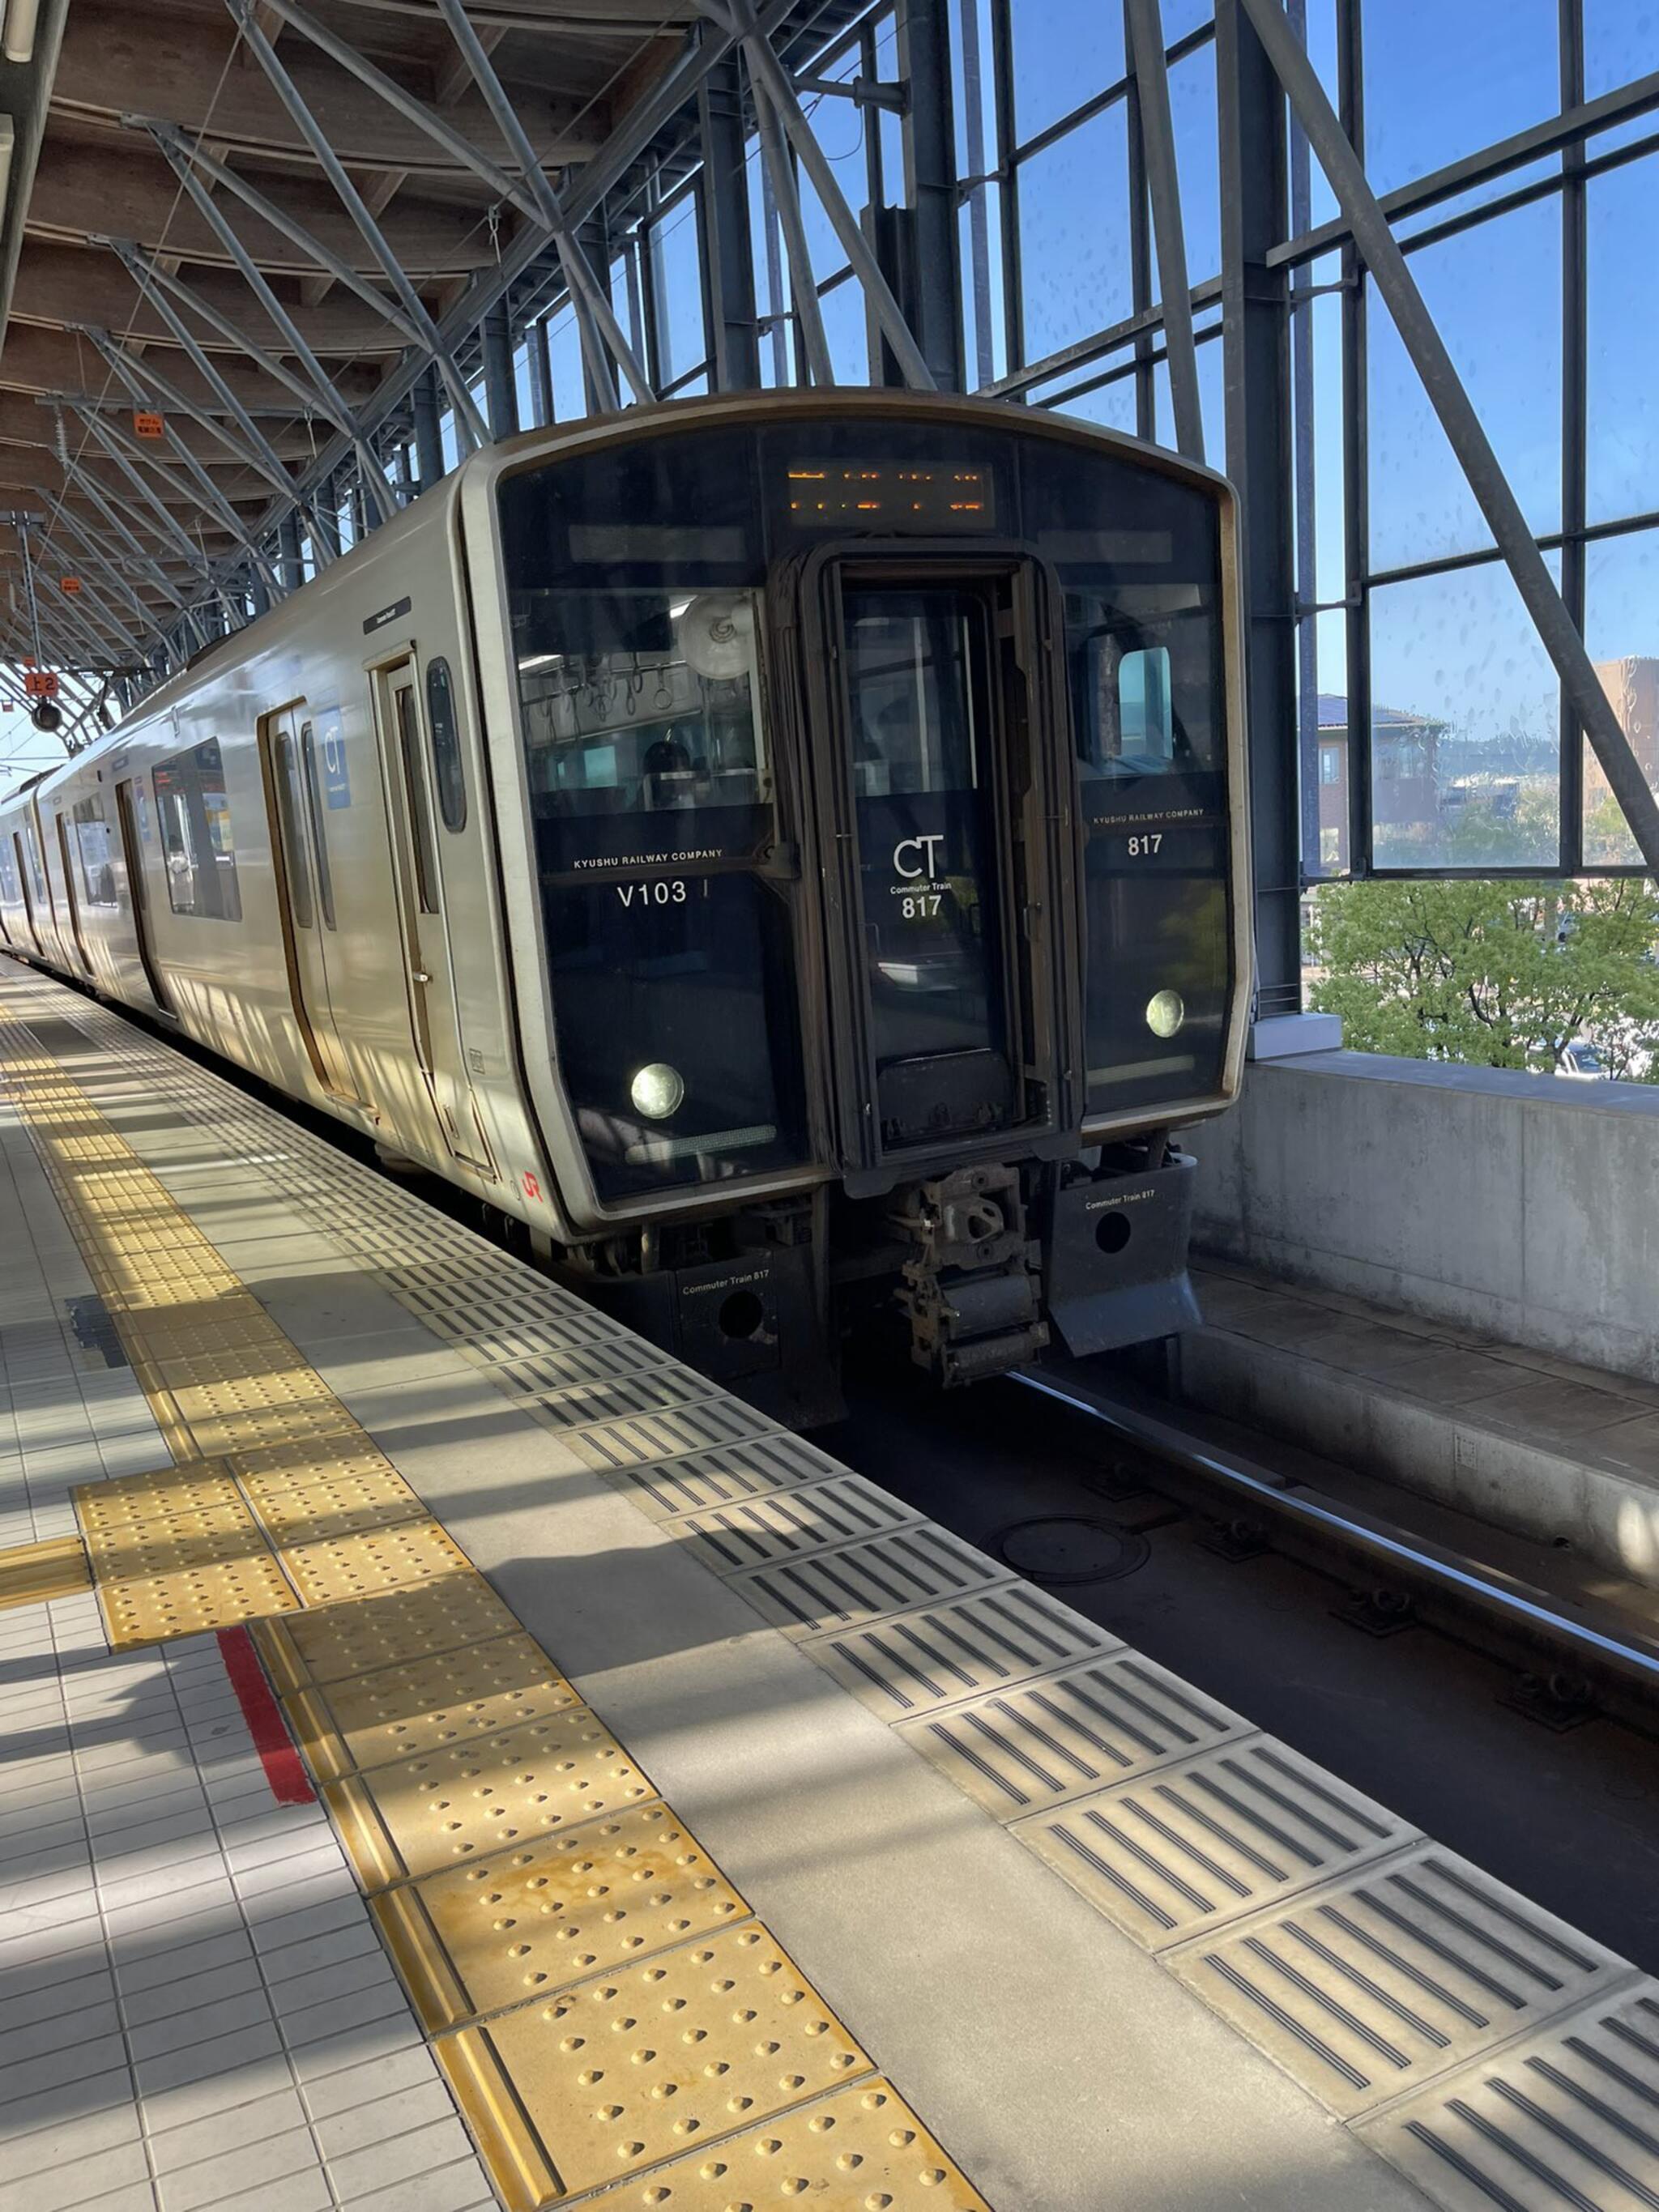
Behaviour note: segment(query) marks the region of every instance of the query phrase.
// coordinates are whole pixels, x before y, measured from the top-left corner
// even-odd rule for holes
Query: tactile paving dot
[[[468,2015],[515,2005],[532,1995],[553,1993],[594,1972],[614,1968],[748,1917],[748,1907],[667,1807],[655,1801],[612,1818],[587,1821],[563,1834],[381,1894],[373,1901],[382,1926],[432,2030],[457,2025]],[[435,1943],[459,1983],[459,2004],[446,1991],[434,2002],[421,1969]]]
[[[80,1486],[70,1494],[82,1527],[88,1532],[112,1533],[150,1522],[194,1513],[208,1513],[228,1507],[243,1510],[243,1501],[223,1462],[199,1461]]]
[[[474,1572],[446,1576],[414,1587],[390,1590],[360,1601],[302,1613],[258,1635],[261,1655],[281,1690],[287,1692],[310,1682],[325,1685],[396,1663],[421,1660],[503,1634],[519,1627],[514,1616],[483,1577]]]
[[[325,1779],[335,1778],[353,1766],[371,1767],[545,1717],[580,1704],[578,1695],[527,1634],[516,1633],[493,1638],[479,1645],[386,1668],[322,1688],[312,1687],[293,1693],[289,1711],[313,1765]]]
[[[180,1638],[294,1609],[299,1603],[273,1557],[262,1553],[223,1563],[97,1586],[112,1649]]]
[[[587,2199],[582,2212],[760,2212],[761,2207],[803,2200],[842,2212],[986,2212],[990,2209],[888,2081],[880,2078],[845,2087],[805,2110],[791,2112]]]
[[[568,2194],[617,2179],[805,2101],[871,2068],[870,2060],[764,1929],[746,1925],[580,1985],[544,2003],[533,2003],[434,2045],[465,2101],[468,2077],[455,2063],[454,2045],[465,2039],[485,2045]]]
[[[357,1774],[326,1786],[325,1795],[366,1882],[380,1886],[407,1875],[419,1876],[649,1799],[656,1793],[591,1711],[579,1706],[568,1712]]]
[[[322,1606],[374,1594],[389,1589],[425,1583],[440,1577],[472,1573],[471,1563],[435,1521],[427,1517],[370,1531],[282,1547],[284,1565],[307,1606]]]
[[[313,1544],[427,1517],[426,1509],[410,1486],[387,1465],[378,1472],[331,1471],[319,1467],[313,1471],[241,1476],[242,1486],[261,1522],[279,1545]]]

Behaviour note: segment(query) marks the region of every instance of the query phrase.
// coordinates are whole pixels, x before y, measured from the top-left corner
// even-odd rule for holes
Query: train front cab
[[[1054,1332],[1077,1354],[1166,1333],[1192,1316],[1184,1264],[1191,1176],[1166,1134],[1224,1103],[1237,1086],[1243,1011],[1239,835],[1228,799],[1240,776],[1230,495],[1220,480],[1109,436],[974,403],[830,395],[672,410],[579,436],[562,454],[499,469],[504,658],[515,672],[521,787],[548,1036],[544,1066],[526,1027],[526,1073],[586,1265],[632,1316],[728,1381],[792,1363],[834,1276],[896,1284],[919,1357],[956,1382],[1025,1359]]]

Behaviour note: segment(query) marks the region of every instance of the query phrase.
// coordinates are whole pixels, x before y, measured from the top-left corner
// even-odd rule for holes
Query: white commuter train
[[[802,1418],[832,1402],[832,1314],[853,1295],[897,1298],[918,1358],[955,1382],[1029,1358],[1053,1333],[1075,1354],[1169,1333],[1192,1316],[1185,1255],[1192,1176],[1169,1133],[1222,1107],[1237,1089],[1248,994],[1248,920],[1234,501],[1223,479],[1135,441],[1053,415],[957,398],[831,391],[695,400],[523,435],[481,451],[310,583],[144,699],[116,731],[0,806],[0,929],[9,949],[193,1039],[522,1223],[540,1259],[719,1378]]]

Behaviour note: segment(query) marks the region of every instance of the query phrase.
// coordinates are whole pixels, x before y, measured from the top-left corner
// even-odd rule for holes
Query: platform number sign
[[[25,671],[24,687],[26,696],[31,699],[50,701],[58,697],[59,684],[56,672],[30,668]]]
[[[331,811],[350,806],[351,799],[348,758],[343,739],[342,712],[337,706],[319,709],[313,717],[325,803]]]

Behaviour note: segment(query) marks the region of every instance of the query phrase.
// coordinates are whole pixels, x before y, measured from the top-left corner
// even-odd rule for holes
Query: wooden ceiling
[[[178,125],[369,283],[386,289],[371,252],[322,173],[222,0],[70,0],[0,350],[0,509],[49,514],[65,497],[83,525],[108,532],[80,474],[130,506],[143,505],[75,415],[64,417],[75,475],[65,479],[49,394],[102,398],[118,430],[131,429],[125,393],[85,330],[92,325],[141,350],[184,398],[218,409],[210,387],[108,241],[127,241],[191,288],[228,329],[186,314],[191,332],[284,460],[301,465],[332,434],[234,343],[242,331],[268,355],[284,356],[284,343],[208,223],[185,198],[144,118]],[[261,0],[256,16],[430,311],[439,317],[510,242],[522,219],[478,178]],[[680,51],[696,0],[483,0],[467,11],[538,154],[554,176],[591,156]],[[403,346],[390,323],[221,185],[213,194],[343,396],[358,404],[370,397]],[[305,0],[310,16],[503,163],[501,143],[433,0]],[[264,512],[272,488],[186,416],[168,419],[246,520]],[[155,446],[146,477],[210,557],[229,551],[235,540],[191,498],[185,465]],[[156,525],[144,541],[181,590],[191,579]],[[0,530],[0,572],[18,568],[14,533]],[[159,611],[166,595],[135,573],[130,580]]]

